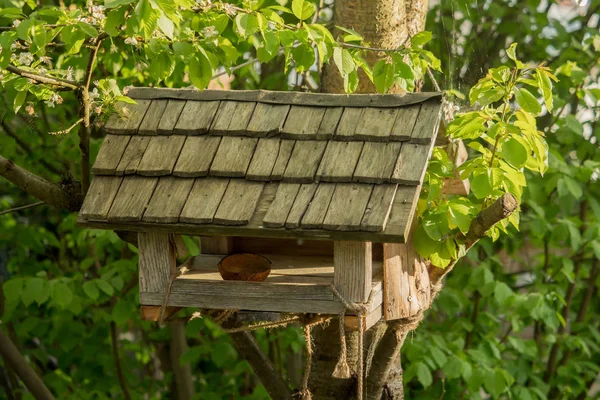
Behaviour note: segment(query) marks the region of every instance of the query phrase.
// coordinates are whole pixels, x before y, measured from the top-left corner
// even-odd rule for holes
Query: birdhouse
[[[417,201],[440,121],[441,93],[390,95],[345,95],[257,91],[201,91],[182,89],[134,88],[129,94],[137,104],[126,104],[126,111],[113,114],[104,128],[106,137],[93,167],[94,177],[79,216],[79,222],[86,227],[134,232],[138,233],[140,302],[143,306],[161,306],[167,296],[168,306],[301,313],[338,314],[346,308],[344,302],[367,304],[366,324],[370,326],[382,318],[389,320],[408,317],[429,306],[429,283],[426,268],[414,251],[411,234]],[[254,253],[265,257],[272,262],[270,275],[262,282],[223,280],[217,266],[225,254]],[[186,261],[189,271],[171,280],[178,264],[175,244],[179,235],[199,236],[201,254]]]

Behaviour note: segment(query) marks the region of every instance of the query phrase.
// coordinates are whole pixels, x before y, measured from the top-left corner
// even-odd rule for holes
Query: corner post
[[[349,302],[366,302],[371,291],[372,281],[372,242],[344,241],[334,241],[334,284],[342,296]]]

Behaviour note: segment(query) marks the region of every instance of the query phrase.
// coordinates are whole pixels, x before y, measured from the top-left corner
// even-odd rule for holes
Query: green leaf
[[[112,313],[112,318],[114,322],[118,325],[122,325],[128,322],[130,318],[130,314],[131,312],[127,302],[121,299],[117,301],[117,302],[113,308]]]
[[[15,113],[16,114],[22,106],[25,101],[28,92],[26,90],[24,91],[19,91],[15,96],[13,103],[13,109]]]
[[[301,73],[308,70],[314,63],[316,59],[313,47],[307,44],[303,44],[292,49],[292,56],[295,62],[295,66],[298,73]]]
[[[448,202],[448,208],[449,226],[452,230],[453,228],[458,227],[462,233],[467,233],[469,229],[472,220],[469,208],[462,204],[457,203],[453,202]]]
[[[122,9],[117,9],[109,11],[106,15],[105,26],[105,32],[109,35],[113,37],[118,36],[121,32],[121,27],[125,21],[125,8],[120,8]]]
[[[433,379],[430,371],[426,364],[422,362],[418,362],[416,368],[416,375],[419,381],[425,388],[429,387],[432,383]]]
[[[486,171],[476,174],[471,180],[471,189],[474,195],[479,199],[485,198],[493,193],[493,187],[492,183],[490,179],[490,175]]]
[[[498,369],[487,374],[486,378],[483,382],[484,387],[494,398],[498,398],[501,394],[505,392],[508,387],[505,377],[502,371]]]
[[[98,36],[98,32],[96,28],[89,24],[84,22],[78,22],[77,25],[85,34],[91,37],[96,37]]]
[[[344,89],[345,93],[352,93],[357,90],[359,79],[358,74],[359,73],[355,70],[344,76]]]
[[[535,74],[534,74],[539,87],[541,92],[544,99],[545,105],[549,112],[553,110],[553,102],[552,91],[553,85],[551,80],[545,70],[538,69]]]
[[[31,293],[31,298],[39,305],[45,303],[50,297],[50,285],[47,279],[35,277],[36,278],[31,278],[26,281],[25,287],[23,295],[23,300],[25,304],[25,293]]]
[[[337,47],[333,49],[333,59],[338,69],[342,75],[346,75],[355,70],[356,66],[352,56],[348,50]]]
[[[464,369],[462,360],[455,356],[452,356],[446,363],[442,368],[445,376],[449,379],[455,379],[460,377]]]
[[[213,70],[211,65],[207,57],[201,52],[197,52],[190,60],[189,67],[189,73],[190,81],[199,89],[205,89],[208,85],[212,78],[213,74]]]
[[[161,16],[161,12],[158,10],[153,8],[149,0],[141,0],[137,5],[134,10],[132,18],[130,18],[127,28],[127,33],[131,36],[139,35],[146,39],[151,38],[157,26],[159,17]]]
[[[71,303],[73,299],[73,294],[71,290],[67,284],[63,282],[55,282],[52,291],[52,298],[60,307],[64,309],[68,307]]]
[[[392,86],[395,80],[394,73],[394,68],[393,64],[389,63],[385,60],[381,60],[377,62],[373,68],[373,81],[375,85],[378,92],[382,93],[386,93],[388,89]]]
[[[431,346],[429,349],[429,354],[433,359],[437,365],[440,368],[444,366],[448,360],[446,356],[440,348],[435,346]]]
[[[518,169],[523,167],[527,161],[528,155],[526,148],[517,140],[513,138],[510,138],[502,144],[502,156],[509,164]]]
[[[432,33],[428,31],[423,31],[418,33],[411,38],[411,46],[420,46],[425,44],[432,40]]]
[[[496,300],[500,306],[504,307],[508,305],[509,300],[513,298],[514,294],[512,290],[509,286],[502,282],[495,282],[494,296]]]
[[[161,14],[157,22],[158,27],[169,39],[173,39],[175,26],[173,21],[166,16],[165,14]]]
[[[537,115],[541,112],[541,106],[538,101],[527,89],[523,88],[516,88],[514,93],[518,104],[525,111]]]
[[[83,285],[83,290],[86,294],[89,297],[93,300],[97,300],[100,294],[97,285],[93,282],[95,281],[86,281]]]
[[[414,235],[415,238],[414,243],[416,251],[423,257],[427,258],[433,253],[437,252],[440,246],[439,242],[433,240],[427,233],[421,224],[416,229]]]
[[[102,279],[93,280],[100,290],[109,296],[112,296],[114,293],[114,288],[106,281]]]
[[[517,43],[512,43],[508,49],[506,49],[506,53],[509,58],[515,62],[516,67],[520,69],[524,68],[524,64],[519,60],[517,59],[516,54],[516,49]]]
[[[236,30],[242,38],[247,38],[257,32],[258,32],[259,28],[257,17],[251,14],[239,13],[235,19]]]
[[[480,137],[485,132],[485,128],[484,124],[486,120],[477,112],[470,112],[461,115],[454,119],[448,126],[448,133],[452,138],[461,139],[475,139]]]
[[[125,5],[133,3],[136,0],[105,0],[104,3],[106,8],[114,8],[123,5]]]
[[[580,185],[577,181],[570,177],[564,174],[557,182],[557,190],[560,197],[567,195],[572,195],[575,199],[579,199],[583,196],[583,191]]]
[[[295,16],[302,21],[306,20],[312,16],[316,10],[314,4],[309,1],[305,0],[292,0],[292,11]]]

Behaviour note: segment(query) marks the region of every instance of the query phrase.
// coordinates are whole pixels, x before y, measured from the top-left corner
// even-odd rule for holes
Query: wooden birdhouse
[[[411,232],[417,200],[440,123],[441,93],[427,93],[396,95],[343,95],[255,91],[203,91],[176,89],[135,88],[128,93],[138,104],[128,105],[126,115],[112,115],[105,127],[106,138],[93,167],[94,178],[79,216],[79,222],[87,227],[138,232],[140,301],[144,306],[162,306],[169,285],[168,306],[303,313],[337,314],[346,308],[343,301],[368,304],[366,323],[369,327],[383,317],[389,320],[408,317],[429,306],[429,284],[427,271],[413,249]],[[224,281],[216,268],[224,254],[252,253],[264,256],[273,262],[270,276],[263,282]],[[179,235],[200,236],[201,254],[185,262],[191,270],[169,282],[178,267],[174,243]],[[332,283],[341,297],[332,293]]]

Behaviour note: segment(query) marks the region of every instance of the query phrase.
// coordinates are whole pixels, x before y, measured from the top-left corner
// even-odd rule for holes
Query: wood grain
[[[250,102],[221,101],[213,123],[210,129],[211,134],[222,135],[235,135],[244,134],[252,116],[256,103]]]
[[[254,138],[240,137],[222,137],[221,141],[210,168],[210,175],[228,177],[244,177],[247,171],[255,149],[258,139]]]
[[[194,183],[190,193],[179,217],[179,221],[187,223],[204,224],[208,224],[212,223],[216,212],[229,183],[229,179],[213,178],[197,178]]]
[[[299,184],[292,184],[280,183],[275,198],[269,208],[263,220],[264,225],[268,227],[283,227],[285,224],[301,185]]]
[[[286,228],[291,229],[300,228],[300,223],[308,207],[311,202],[316,191],[319,185],[315,183],[309,184],[302,184],[298,192],[296,197],[288,215],[285,225]]]
[[[116,175],[128,175],[137,173],[137,168],[141,160],[150,141],[151,137],[145,136],[139,136],[132,136],[123,154],[115,171]]]
[[[361,221],[360,228],[364,231],[379,232],[384,231],[390,214],[397,187],[395,184],[383,184],[381,185],[375,185],[364,214]]]
[[[420,103],[410,106],[401,108],[397,110],[397,114],[396,119],[392,128],[391,135],[391,140],[404,141],[409,141],[418,115],[421,107]]]
[[[177,134],[194,135],[199,135],[207,133],[216,114],[219,103],[218,101],[208,101],[204,102],[198,101],[187,101],[180,114],[176,124],[173,129],[173,133]]]
[[[437,100],[430,100],[423,103],[413,129],[410,140],[411,143],[428,144],[435,141],[441,117],[441,103]]]
[[[312,183],[318,168],[326,146],[326,141],[296,141],[293,151],[283,175],[283,182],[302,183]]]
[[[106,219],[108,213],[122,181],[121,177],[96,176],[92,181],[87,195],[84,200],[83,204],[80,211],[80,215],[87,219],[92,220],[97,219],[101,220]]]
[[[137,134],[139,126],[145,115],[147,109],[152,101],[141,99],[136,101],[136,104],[123,103],[121,102],[117,104],[116,109],[125,109],[125,112],[120,115],[116,112],[111,114],[103,130],[108,134]]]
[[[380,183],[389,182],[401,150],[402,143],[398,142],[379,143],[377,142],[365,142],[363,149],[354,172],[353,181],[367,183]]]
[[[355,135],[356,129],[361,120],[363,112],[363,108],[355,108],[345,107],[336,131],[335,136],[334,136],[336,140],[355,140]]]
[[[316,139],[322,119],[327,109],[328,108],[320,107],[292,106],[290,110],[282,130],[282,137],[292,139],[305,140]]]
[[[290,106],[286,105],[275,105],[262,103],[258,103],[255,108],[251,118],[246,129],[246,134],[253,137],[264,137],[279,133],[286,119]]]
[[[123,154],[132,136],[124,135],[106,135],[95,161],[92,170],[93,173],[97,175],[114,175]]]
[[[255,180],[266,181],[270,180],[272,172],[276,162],[279,152],[280,142],[280,138],[261,138],[259,140],[246,174],[246,178],[250,180]]]
[[[184,136],[173,135],[171,136],[162,136],[152,137],[137,168],[137,174],[147,176],[162,176],[171,174],[186,139]]]
[[[157,99],[152,101],[139,127],[138,132],[141,135],[157,135],[158,126],[162,118],[166,108],[168,100],[161,100]]]
[[[321,161],[316,175],[318,181],[329,182],[351,182],[356,167],[363,148],[364,142],[332,141],[328,142],[326,150]]]
[[[214,223],[225,225],[243,225],[248,224],[253,215],[262,192],[265,183],[248,181],[241,179],[232,179],[229,184],[223,196],[214,218]]]
[[[372,246],[370,242],[345,241],[334,241],[334,285],[344,299],[349,302],[367,302],[370,293],[372,284]]]
[[[275,164],[271,173],[271,180],[281,180],[287,166],[294,147],[296,142],[292,140],[281,140],[279,145],[279,149],[277,157]]]
[[[432,148],[431,144],[427,145],[420,144],[404,143],[399,154],[394,170],[391,177],[391,182],[410,185],[418,185],[422,184],[429,158],[431,154]]]
[[[185,101],[179,100],[168,100],[166,108],[159,122],[157,129],[157,133],[160,135],[171,135],[173,132],[182,111],[186,103]]]
[[[145,293],[164,293],[167,287],[171,272],[174,272],[176,267],[176,256],[170,239],[168,234],[152,232],[143,232],[138,234],[139,266],[139,280],[140,294]]]
[[[107,216],[107,221],[120,222],[129,222],[140,221],[143,213],[153,193],[159,178],[135,176],[129,176],[124,178]]]
[[[398,244],[384,243],[384,278],[383,303],[384,319],[388,321],[409,317],[408,291],[408,280],[406,264],[407,264],[406,254],[406,246],[403,244]]]
[[[343,112],[343,107],[327,107],[325,113],[323,117],[316,136],[316,139],[323,140],[328,140],[333,138]]]
[[[396,115],[397,109],[391,108],[375,108],[369,107],[364,109],[362,115],[356,126],[356,129],[354,133],[356,139],[374,141],[385,142],[389,141],[392,128],[396,119]]]
[[[147,222],[168,223],[173,223],[178,221],[182,210],[187,200],[189,194],[194,183],[194,179],[170,177],[161,177],[145,211],[142,219]]]
[[[183,177],[200,177],[208,175],[212,163],[221,139],[220,137],[204,136],[187,136],[176,164],[173,170],[173,175]]]
[[[328,210],[335,188],[336,184],[326,183],[319,183],[315,193],[301,221],[300,226],[306,229],[317,229],[323,227],[323,221]]]
[[[368,203],[373,189],[373,185],[337,183],[323,223],[323,228],[330,230],[338,230],[351,231],[360,230],[361,225],[361,221]]]
[[[420,186],[409,186],[399,185],[397,188],[389,218],[386,227],[386,232],[394,232],[401,233],[406,241],[416,208],[419,194],[421,189]]]

